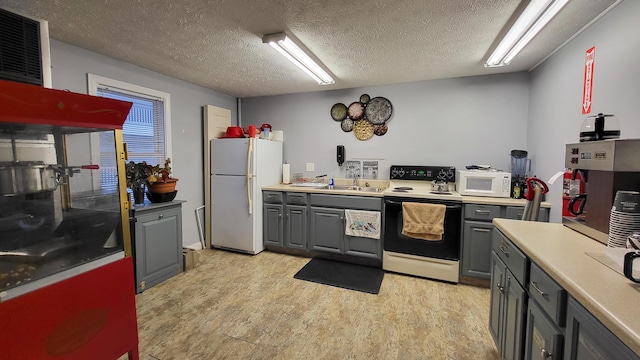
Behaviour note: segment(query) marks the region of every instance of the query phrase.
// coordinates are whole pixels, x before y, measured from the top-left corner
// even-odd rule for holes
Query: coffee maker
[[[580,216],[574,217],[563,217],[563,224],[594,239],[606,244],[608,239],[610,213],[614,198],[617,191],[640,191],[640,160],[637,156],[640,152],[640,139],[616,139],[575,143],[566,145],[565,162],[565,167],[572,169],[574,176],[580,173],[585,184],[585,193],[577,195],[583,203]]]

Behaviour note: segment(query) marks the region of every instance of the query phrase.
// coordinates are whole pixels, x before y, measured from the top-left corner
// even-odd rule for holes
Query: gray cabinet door
[[[283,205],[273,204],[265,204],[263,207],[263,239],[264,245],[268,245],[283,246],[283,224],[282,219],[283,209]]]
[[[287,205],[285,209],[285,247],[306,250],[307,248],[307,210],[306,206],[301,206]]]
[[[500,353],[501,353],[503,322],[504,317],[503,312],[504,308],[503,305],[505,297],[505,284],[506,266],[493,251],[490,256],[491,260],[491,277],[490,300],[490,313],[489,330]]]
[[[464,228],[463,250],[462,263],[462,275],[472,277],[489,279],[491,276],[491,233],[494,227],[492,223],[473,221],[464,221]]]
[[[526,312],[526,306],[525,305],[527,298],[526,294],[523,288],[518,282],[512,273],[507,268],[506,273],[506,285],[505,292],[504,311],[503,352],[502,359],[509,360],[522,359],[524,324]]]
[[[142,214],[136,216],[135,233],[136,283],[136,291],[141,292],[177,274],[182,272],[182,247],[181,208],[160,209],[152,211],[146,211]]]
[[[540,359],[562,359],[562,351],[563,337],[561,332],[557,327],[543,312],[536,302],[531,297],[528,302],[528,311],[526,328],[525,355],[525,360]]]
[[[599,360],[604,359],[627,360],[638,360],[640,358],[636,355],[611,332],[582,306],[569,296],[567,311],[566,332],[566,342],[564,350],[564,360]]]
[[[310,207],[310,218],[311,222],[310,227],[309,250],[314,250],[342,254],[343,248],[345,233],[344,222],[344,210],[340,209],[335,209],[316,207]]]

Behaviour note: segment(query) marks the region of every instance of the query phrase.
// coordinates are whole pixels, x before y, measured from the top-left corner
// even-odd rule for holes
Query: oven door
[[[393,197],[385,197],[385,215],[384,250],[393,252],[440,259],[457,261],[460,257],[461,231],[462,207],[461,203],[457,202],[426,199],[420,199]],[[433,241],[411,238],[402,234],[403,221],[402,202],[413,202],[439,204],[446,205],[446,209],[444,221],[444,233],[441,241]]]

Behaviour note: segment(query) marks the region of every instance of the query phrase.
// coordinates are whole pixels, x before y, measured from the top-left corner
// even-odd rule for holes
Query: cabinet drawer
[[[375,210],[379,211],[382,210],[382,199],[377,197],[369,197],[341,195],[311,194],[310,195],[310,204],[313,206],[332,207],[336,208],[349,209]]]
[[[263,202],[266,203],[282,203],[283,199],[283,193],[281,192],[267,191],[263,191]]]
[[[566,295],[566,291],[539,267],[535,263],[531,263],[530,278],[528,287],[528,291],[530,295],[540,306],[549,317],[554,320],[559,327],[564,327],[565,323]]]
[[[511,271],[520,284],[526,284],[529,266],[527,257],[508,239],[497,229],[494,229],[492,233],[492,249]]]
[[[506,209],[506,218],[511,219],[520,220],[524,212],[524,207],[516,206],[508,206]],[[549,212],[549,208],[540,208],[537,222],[538,221],[543,222],[548,222]]]
[[[286,203],[290,205],[306,205],[307,203],[307,194],[305,193],[286,193]]]
[[[469,204],[465,204],[465,219],[485,220],[490,221],[495,217],[500,217],[500,206],[493,205]]]

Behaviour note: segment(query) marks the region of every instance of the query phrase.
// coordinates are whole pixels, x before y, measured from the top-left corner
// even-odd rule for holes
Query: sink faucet
[[[359,176],[355,171],[351,174],[353,174],[353,187],[358,186],[358,178]]]

